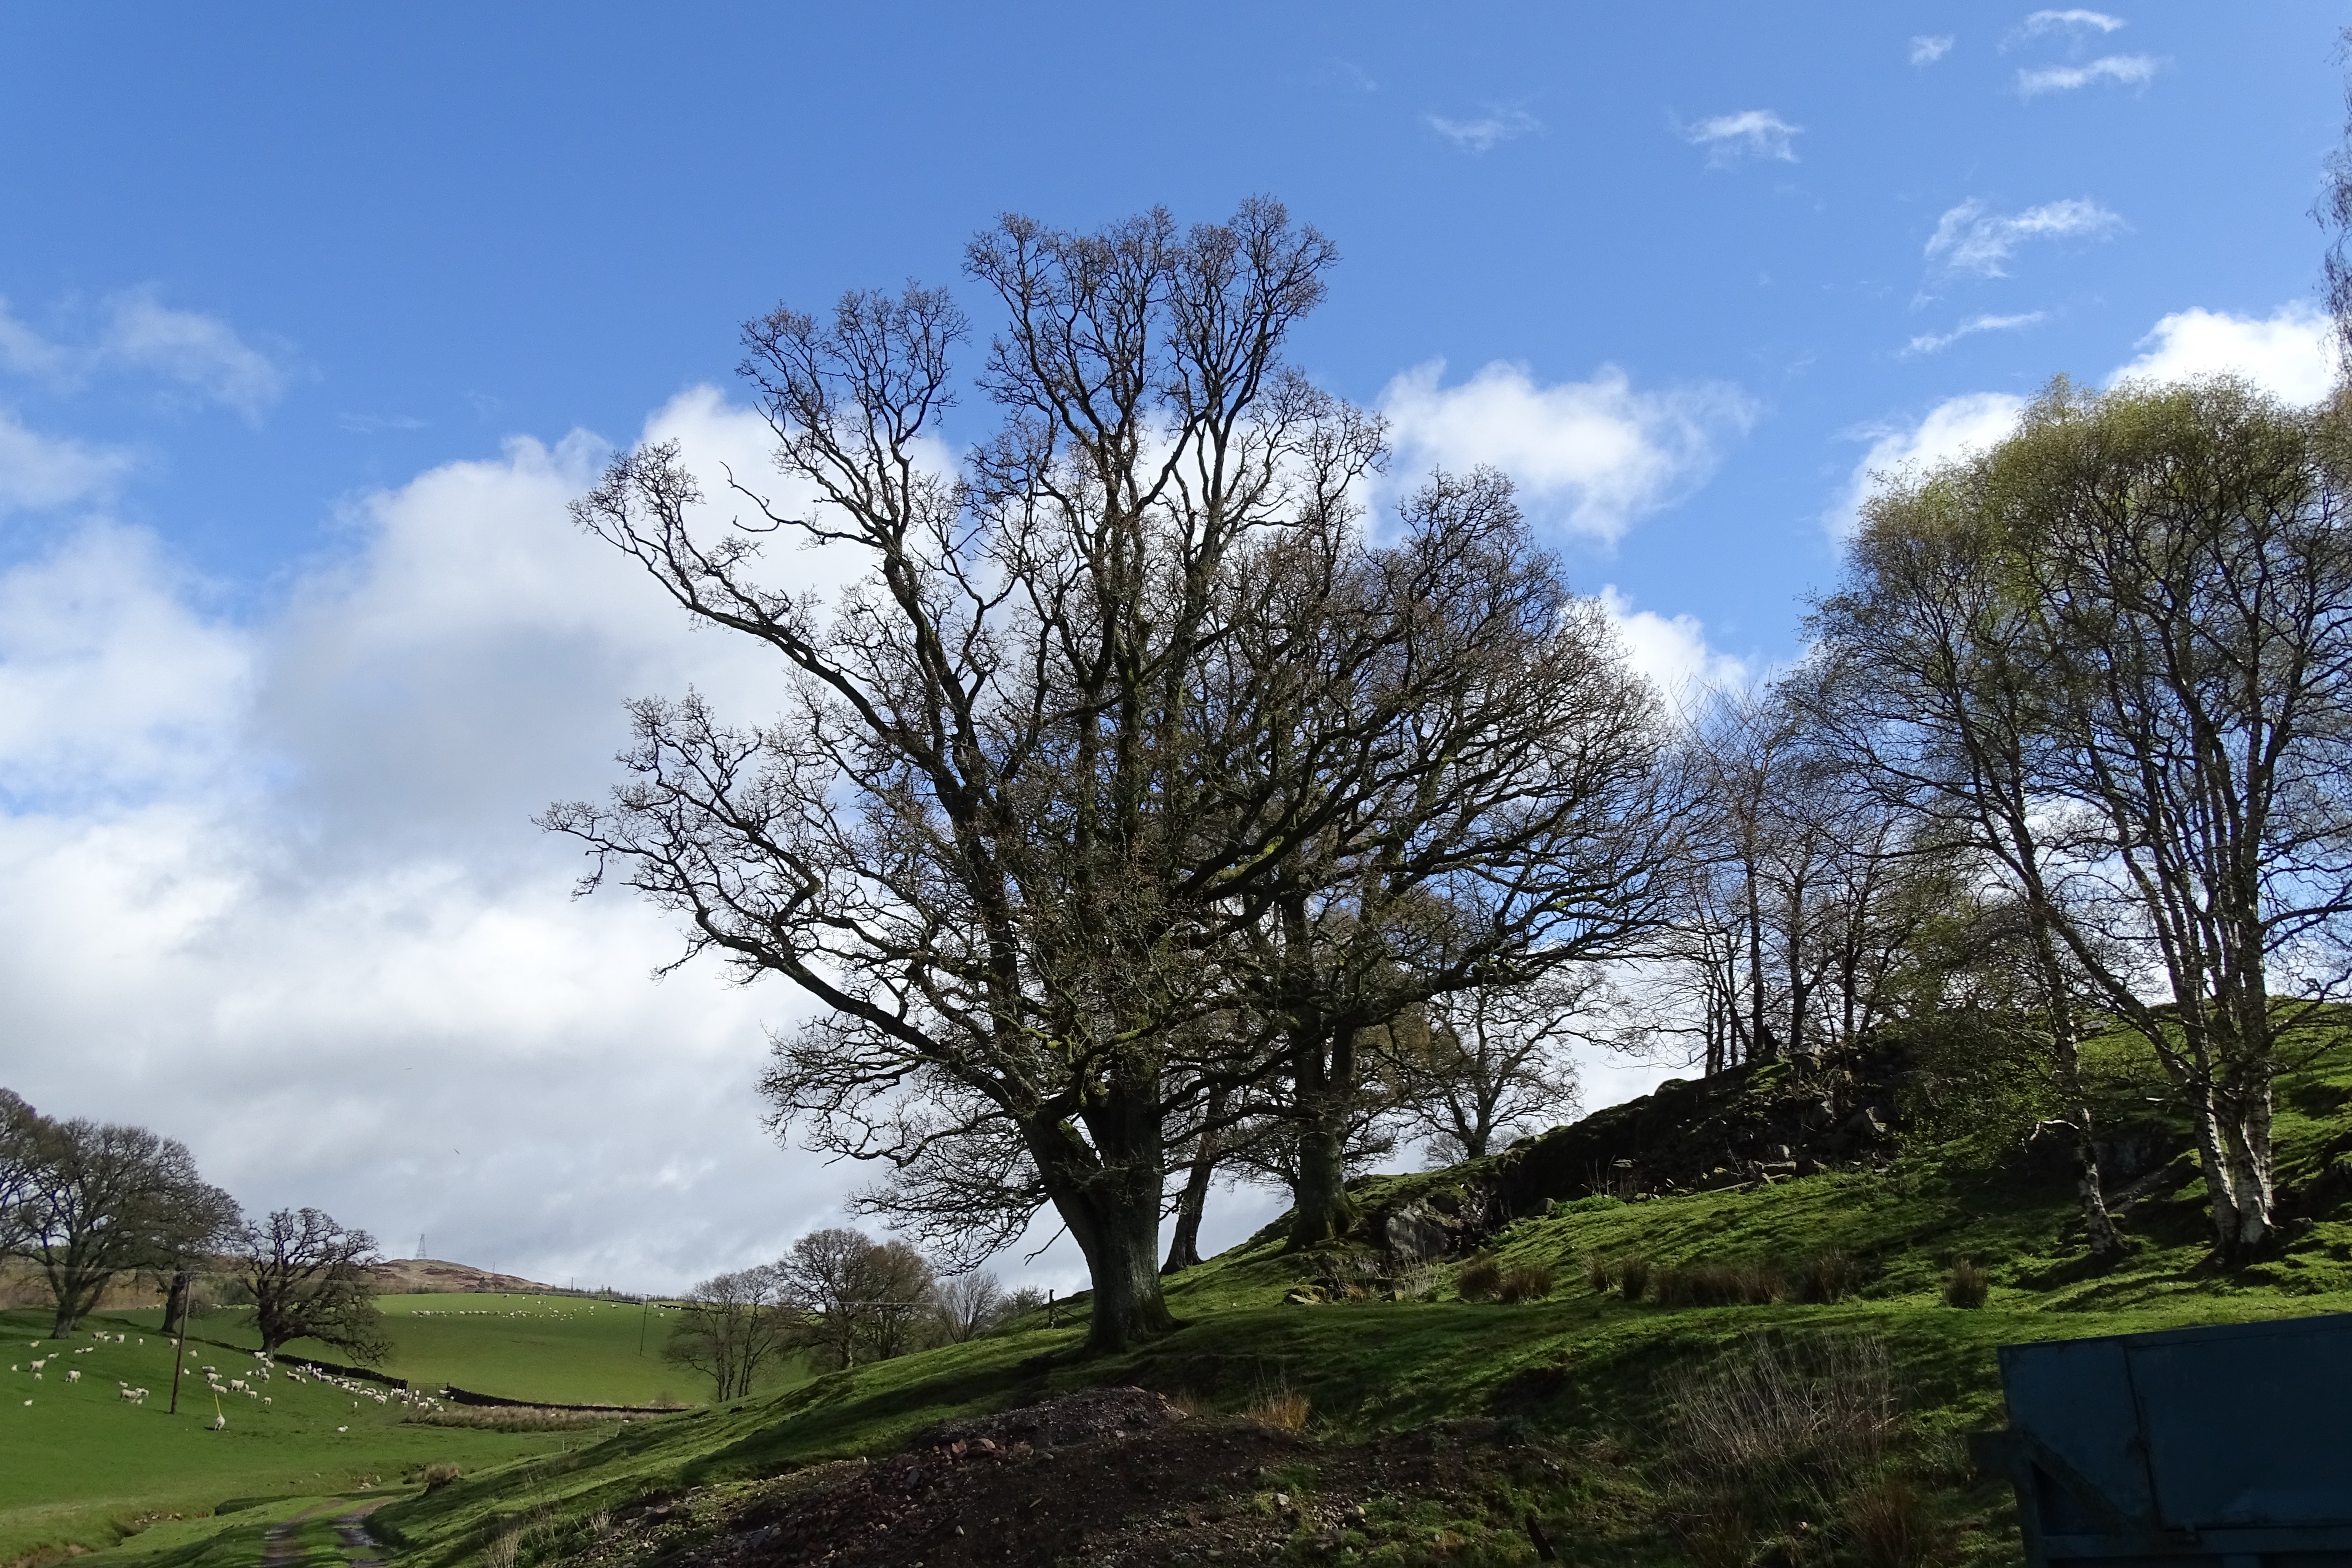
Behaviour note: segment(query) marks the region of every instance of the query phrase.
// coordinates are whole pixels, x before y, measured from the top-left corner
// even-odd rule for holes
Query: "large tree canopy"
[[[1155,1247],[1171,1139],[1198,1138],[1235,1088],[1292,1074],[1306,1155],[1352,1035],[1423,997],[1591,952],[1654,920],[1656,704],[1623,666],[1594,606],[1567,595],[1495,475],[1437,480],[1406,508],[1388,542],[1368,542],[1352,493],[1382,458],[1378,422],[1318,391],[1284,363],[1285,340],[1322,295],[1332,247],[1265,201],[1186,231],[1158,211],[1083,236],[1011,217],[971,244],[966,265],[1002,311],[979,382],[1003,418],[953,474],[941,471],[938,428],[966,321],[940,291],[848,295],[826,321],[783,309],[747,328],[748,360],[795,504],[754,495],[752,521],[708,535],[690,521],[701,492],[672,447],[631,452],[575,510],[583,527],[635,557],[689,616],[767,645],[792,672],[781,718],[739,728],[697,696],[636,702],[629,781],[605,804],[557,806],[544,820],[585,840],[608,868],[687,920],[690,947],[798,984],[825,1010],[779,1044],[765,1088],[778,1120],[824,1150],[891,1164],[884,1198],[902,1218],[969,1253],[1003,1243],[1050,1203],[1088,1260],[1097,1346],[1165,1329]],[[824,605],[773,582],[762,536],[781,531],[864,563],[856,584]],[[1324,1225],[1339,1200],[1329,1180],[1311,1186]]]

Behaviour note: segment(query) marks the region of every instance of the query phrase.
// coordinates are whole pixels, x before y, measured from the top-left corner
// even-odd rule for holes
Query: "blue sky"
[[[1334,237],[1345,258],[1297,355],[1325,386],[1391,414],[1404,466],[1493,460],[1515,469],[1583,587],[1610,593],[1637,652],[1664,678],[1759,672],[1798,650],[1802,596],[1833,579],[1839,524],[1864,469],[1988,438],[2048,376],[2244,369],[2294,397],[2321,387],[2312,204],[2344,118],[2338,4],[2033,10],[2029,6],[758,6],[0,7],[0,859],[21,896],[1,910],[0,1077],[48,1110],[133,1116],[181,1135],[250,1204],[309,1201],[482,1263],[670,1283],[759,1254],[829,1215],[845,1180],[760,1140],[748,1084],[788,997],[643,977],[667,949],[659,922],[613,900],[565,902],[567,861],[524,821],[546,799],[600,787],[623,694],[700,679],[757,704],[763,676],[677,631],[562,526],[562,503],[614,443],[656,428],[755,463],[758,446],[727,385],[743,317],[909,277],[952,284],[963,239],[1004,209],[1086,227],[1157,203],[1200,219],[1265,192]],[[1642,1075],[1594,1063],[1589,1098],[1625,1092]]]

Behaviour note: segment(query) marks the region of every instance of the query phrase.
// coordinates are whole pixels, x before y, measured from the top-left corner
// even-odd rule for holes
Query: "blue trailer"
[[[2011,1427],[1972,1440],[1979,1462],[2009,1477],[2017,1492],[2028,1562],[2035,1568],[2352,1568],[2352,1313],[2132,1335],[2004,1346],[1999,1351]]]

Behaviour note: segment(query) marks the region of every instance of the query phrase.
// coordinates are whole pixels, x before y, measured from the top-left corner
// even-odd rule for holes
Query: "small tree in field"
[[[950,1342],[963,1343],[990,1331],[1003,1319],[1007,1300],[994,1273],[973,1271],[939,1282],[932,1294],[933,1310],[942,1334]]]
[[[243,1226],[236,1235],[237,1278],[255,1300],[263,1352],[272,1354],[293,1339],[309,1338],[328,1345],[367,1365],[385,1360],[392,1349],[374,1302],[375,1282],[370,1269],[382,1260],[368,1232],[346,1228],[320,1210],[307,1208],[275,1211],[263,1222]]]
[[[688,1292],[680,1313],[663,1351],[664,1358],[712,1376],[718,1401],[748,1396],[761,1369],[793,1343],[800,1316],[785,1300],[785,1277],[779,1264],[766,1264],[707,1279]]]

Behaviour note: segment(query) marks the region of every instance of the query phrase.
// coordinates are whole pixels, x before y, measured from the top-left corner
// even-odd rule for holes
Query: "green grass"
[[[1676,1480],[1670,1451],[1672,1378],[1762,1333],[1790,1339],[1870,1334],[1886,1342],[1910,1415],[1909,1456],[1961,1563],[2013,1562],[2018,1548],[2007,1491],[1956,1458],[1958,1435],[2001,1425],[1996,1350],[2001,1343],[2352,1310],[2352,1204],[2329,1200],[2269,1263],[2227,1275],[2209,1263],[2201,1185],[2185,1164],[2177,1188],[2131,1210],[2129,1256],[2105,1270],[2085,1267],[2070,1184],[2021,1180],[2002,1139],[1976,1127],[1963,1142],[1907,1147],[1890,1173],[1841,1172],[1736,1192],[1698,1193],[1632,1203],[1591,1199],[1517,1225],[1493,1240],[1496,1256],[1552,1263],[1560,1284],[1549,1300],[1513,1306],[1452,1300],[1453,1266],[1439,1271],[1431,1299],[1282,1305],[1286,1293],[1319,1272],[1316,1260],[1285,1257],[1275,1239],[1244,1246],[1170,1281],[1169,1299],[1183,1327],[1124,1356],[1086,1359],[1079,1351],[1084,1299],[1066,1305],[1063,1329],[1039,1327],[824,1378],[740,1407],[635,1427],[599,1446],[389,1505],[380,1522],[421,1568],[459,1568],[528,1519],[531,1563],[554,1561],[576,1547],[579,1521],[651,1493],[700,1487],[708,1497],[810,1461],[889,1451],[934,1421],[1021,1404],[1086,1384],[1130,1382],[1238,1411],[1270,1385],[1305,1391],[1328,1441],[1491,1417],[1572,1452],[1622,1455],[1604,1477],[1565,1479],[1549,1504],[1596,1521],[1566,1552],[1571,1561],[1680,1562],[1663,1522]],[[1658,1267],[1769,1258],[1789,1266],[1832,1247],[1858,1259],[1862,1288],[1842,1304],[1675,1309],[1625,1300],[1586,1284],[1582,1258],[1641,1253]],[[2276,1134],[2283,1181],[2302,1185],[2352,1143],[2352,1052],[2340,1047],[2282,1081]],[[1944,1306],[1943,1272],[1960,1256],[1987,1267],[1995,1284],[1982,1310]],[[2103,1070],[2144,1108],[2130,1042],[2114,1037],[2094,1045]],[[1494,1561],[1524,1561],[1532,1550],[1499,1513],[1487,1532]]]
[[[1922,1481],[1959,1565],[2012,1562],[2018,1550],[2006,1491],[1958,1459],[1957,1436],[2000,1424],[1995,1348],[2005,1342],[2352,1310],[2352,1184],[2324,1174],[2352,1144],[2352,1050],[2338,1048],[2280,1082],[2278,1169],[2301,1225],[2275,1258],[2231,1274],[2212,1267],[2194,1165],[2130,1211],[2128,1257],[2103,1270],[2085,1266],[2069,1184],[2019,1177],[2011,1130],[1977,1126],[1942,1144],[1915,1139],[1886,1172],[1837,1172],[1747,1190],[1567,1205],[1492,1238],[1494,1256],[1551,1264],[1559,1284],[1548,1300],[1511,1306],[1454,1300],[1454,1263],[1437,1270],[1427,1299],[1285,1305],[1286,1293],[1332,1270],[1328,1260],[1285,1257],[1275,1239],[1243,1246],[1169,1282],[1179,1331],[1115,1358],[1082,1354],[1083,1298],[1050,1330],[1035,1318],[987,1340],[776,1387],[738,1405],[613,1427],[600,1441],[409,1429],[321,1436],[325,1415],[293,1410],[282,1436],[246,1422],[216,1438],[185,1418],[131,1430],[106,1370],[85,1411],[0,1408],[0,1562],[14,1541],[80,1539],[49,1525],[116,1520],[156,1504],[107,1491],[123,1447],[191,1500],[352,1490],[362,1474],[390,1480],[425,1458],[457,1458],[467,1479],[385,1506],[374,1528],[415,1568],[468,1568],[502,1536],[522,1540],[521,1568],[558,1560],[590,1542],[588,1519],[652,1494],[698,1488],[706,1500],[814,1460],[890,1452],[923,1426],[1092,1384],[1131,1382],[1238,1412],[1272,1386],[1305,1392],[1321,1440],[1335,1444],[1465,1421],[1504,1424],[1568,1459],[1549,1491],[1516,1491],[1507,1510],[1449,1498],[1441,1510],[1487,1561],[1527,1561],[1517,1520],[1545,1510],[1568,1560],[1633,1565],[1684,1560],[1664,1524],[1681,1486],[1672,1446],[1675,1377],[1768,1334],[1796,1341],[1867,1333],[1887,1344],[1910,1417],[1903,1462]],[[387,1300],[404,1374],[525,1398],[637,1404],[687,1380],[655,1359],[657,1325],[638,1356],[634,1310],[550,1299],[436,1297]],[[1832,1247],[1856,1259],[1861,1287],[1842,1304],[1674,1309],[1591,1288],[1582,1259],[1641,1255],[1657,1268],[1765,1258],[1790,1266]],[[125,1568],[205,1568],[258,1562],[262,1514],[153,1530],[114,1550]],[[2093,1044],[2117,1105],[2152,1115],[2131,1043],[2114,1037]],[[1943,1273],[1960,1256],[1984,1266],[1994,1285],[1982,1310],[1944,1306]],[[198,1333],[236,1339],[243,1321],[218,1313]],[[1395,1506],[1414,1520],[1437,1503],[1407,1498]]]
[[[169,1343],[153,1331],[153,1313],[100,1314],[69,1342],[49,1341],[45,1313],[0,1312],[0,1563],[41,1547],[110,1545],[127,1531],[176,1516],[212,1514],[228,1500],[378,1494],[423,1464],[446,1460],[477,1471],[527,1456],[577,1448],[593,1434],[499,1432],[402,1423],[402,1408],[280,1374],[260,1387],[271,1403],[233,1395],[218,1405],[229,1425],[215,1433],[215,1402],[197,1369],[209,1363],[226,1377],[245,1377],[255,1363],[250,1354],[231,1345],[256,1343],[238,1314],[218,1313],[198,1319],[191,1334],[178,1415],[168,1413],[173,1366]],[[600,1369],[617,1359],[601,1325],[583,1335],[598,1348],[579,1387],[615,1387]],[[127,1405],[118,1397],[118,1381],[152,1391],[144,1405]],[[37,1383],[26,1364],[62,1350]],[[129,1343],[96,1342],[89,1330],[123,1333]],[[484,1322],[476,1329],[488,1341],[509,1331]],[[78,1384],[65,1381],[68,1368],[82,1372]]]

